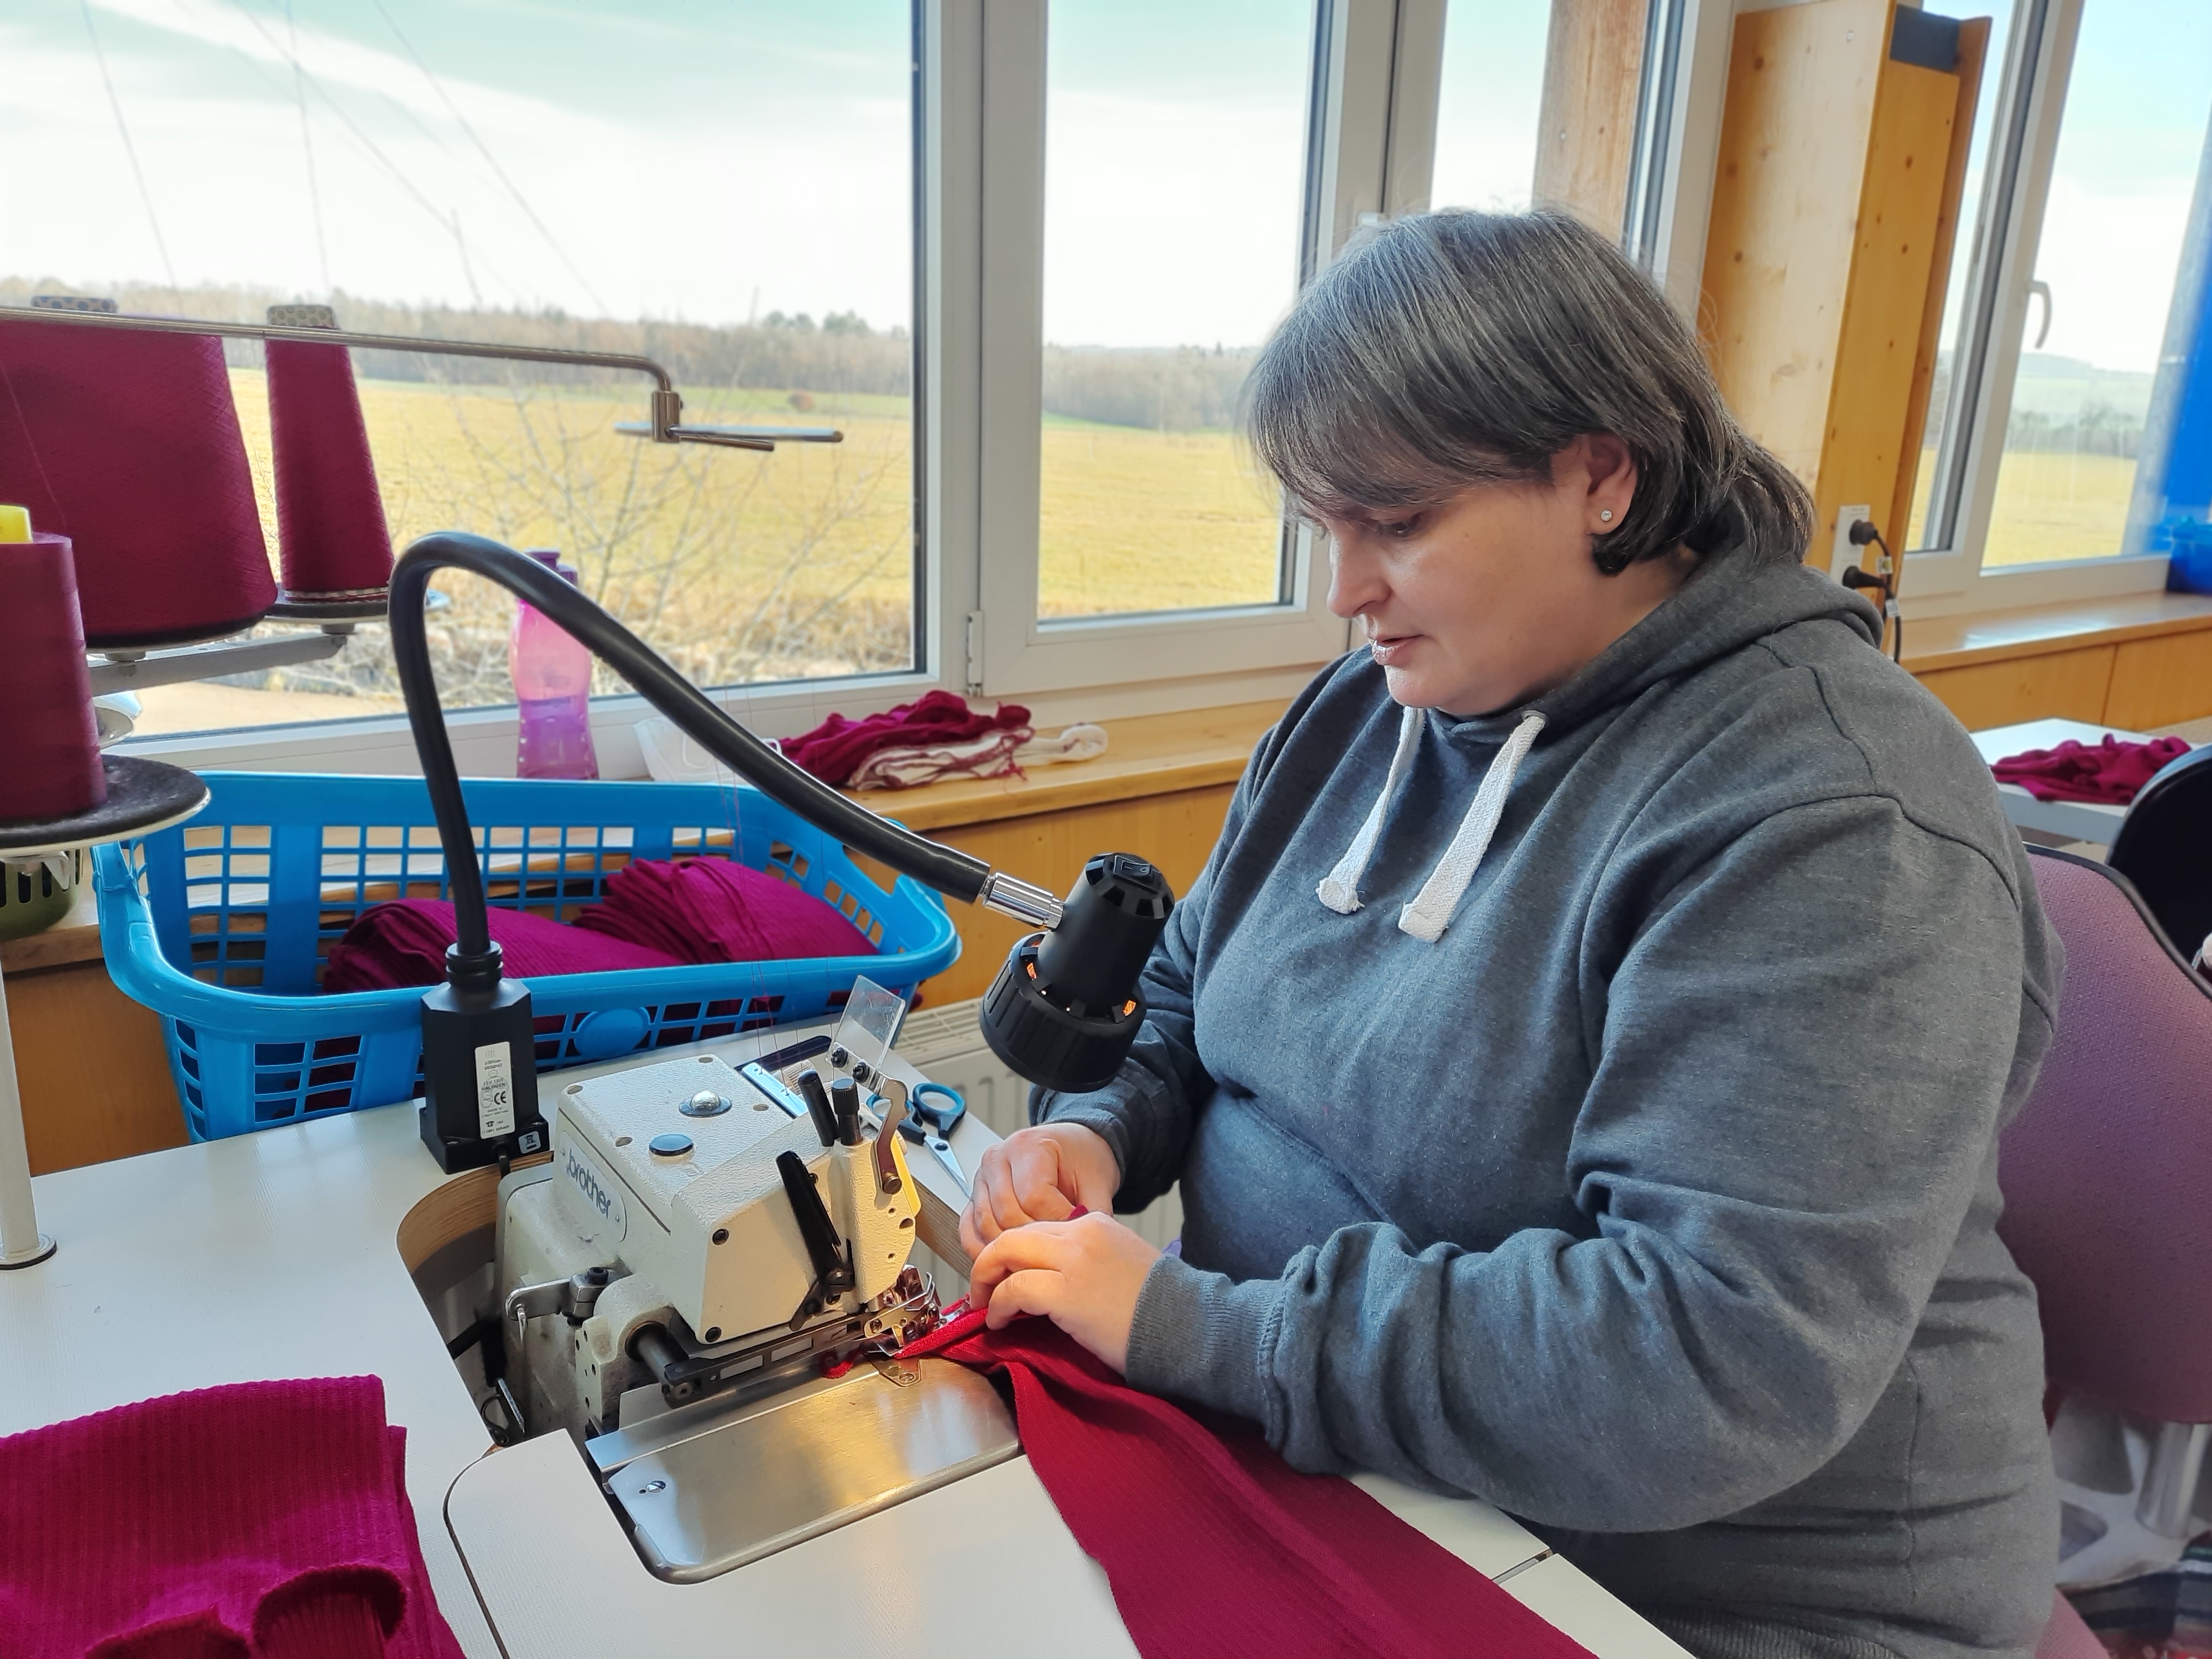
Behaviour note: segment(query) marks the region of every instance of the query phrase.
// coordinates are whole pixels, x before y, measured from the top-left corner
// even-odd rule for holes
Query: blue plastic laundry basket
[[[94,849],[94,867],[104,953],[116,984],[158,1014],[191,1135],[202,1140],[405,1100],[420,1090],[419,988],[324,995],[316,989],[324,957],[365,907],[396,897],[449,897],[441,853],[424,785],[416,778],[209,773],[210,805],[179,827]],[[532,980],[539,1068],[548,1070],[829,1014],[842,1006],[858,974],[905,994],[956,960],[960,944],[938,896],[903,877],[887,893],[835,840],[752,789],[677,784],[481,780],[464,787],[492,903],[568,919],[601,897],[606,878],[634,859],[720,855],[780,876],[838,908],[878,945],[878,955],[555,975]]]

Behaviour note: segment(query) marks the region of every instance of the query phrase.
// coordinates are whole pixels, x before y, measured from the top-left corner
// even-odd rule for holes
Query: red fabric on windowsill
[[[1026,1318],[994,1333],[972,1312],[902,1352],[905,1359],[935,1354],[1010,1379],[1024,1452],[1080,1547],[1104,1568],[1129,1636],[1146,1659],[1369,1659],[1376,1655],[1424,1659],[1590,1659],[1587,1651],[1480,1573],[1342,1478],[1296,1474],[1246,1424],[1223,1418],[1209,1422],[1127,1385],[1047,1320]]]
[[[915,702],[856,721],[835,713],[810,732],[779,743],[780,752],[811,775],[832,785],[843,786],[868,757],[884,748],[931,747],[969,740],[995,732],[1029,728],[1030,711],[1018,704],[1002,704],[994,714],[972,713],[963,699],[946,690],[934,690]]]

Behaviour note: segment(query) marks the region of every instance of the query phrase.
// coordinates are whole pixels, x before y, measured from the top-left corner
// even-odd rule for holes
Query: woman
[[[1255,449],[1334,545],[1331,608],[1363,623],[1369,643],[1322,672],[1256,750],[1206,870],[1174,913],[1146,974],[1147,1022],[1119,1077],[1095,1094],[1039,1094],[1033,1124],[986,1156],[963,1228],[991,1320],[1048,1316],[1139,1387],[1246,1416],[1300,1469],[1376,1471],[1500,1504],[1698,1654],[1720,1656],[2024,1654],[2048,1614],[2057,1540],[2033,1293],[1996,1237],[1996,1140],[2049,1045],[2061,962],[1988,773],[1954,720],[1878,651],[1874,612],[1800,561],[1811,528],[1806,492],[1725,412],[1693,337],[1639,272],[1566,218],[1443,214],[1396,222],[1318,278],[1260,356],[1249,395]],[[1182,1257],[1164,1256],[1102,1212],[1140,1206],[1180,1178],[1185,1216]]]

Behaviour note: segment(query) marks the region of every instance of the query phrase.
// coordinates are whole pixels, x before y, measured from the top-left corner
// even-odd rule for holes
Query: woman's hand
[[[1109,1144],[1093,1130],[1072,1124],[1048,1124],[1018,1131],[985,1152],[979,1164],[960,1228],[962,1243],[971,1257],[980,1256],[988,1244],[1004,1232],[1037,1221],[1062,1221],[1072,1216],[1077,1205],[1109,1215],[1120,1182],[1119,1165]]]
[[[971,1305],[988,1309],[988,1326],[996,1330],[1021,1315],[1044,1316],[1117,1372],[1126,1371],[1128,1341],[1139,1291],[1160,1251],[1103,1212],[1067,1221],[1026,1225],[1001,1232],[976,1258],[969,1291]]]

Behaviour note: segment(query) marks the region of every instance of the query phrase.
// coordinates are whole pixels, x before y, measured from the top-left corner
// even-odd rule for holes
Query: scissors
[[[909,1092],[908,1115],[898,1123],[898,1133],[910,1141],[927,1147],[953,1177],[963,1196],[972,1196],[971,1186],[949,1140],[949,1135],[965,1113],[964,1101],[957,1091],[939,1083],[922,1083]]]

